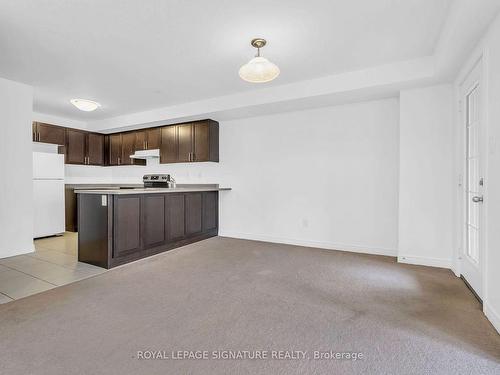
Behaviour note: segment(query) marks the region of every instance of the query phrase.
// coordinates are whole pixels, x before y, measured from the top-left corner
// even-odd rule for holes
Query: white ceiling
[[[57,0],[0,0],[0,76],[35,86],[34,111],[86,121],[97,120],[134,112],[296,82],[309,79],[432,55],[447,15],[452,0],[244,0],[147,0],[91,0],[79,1]],[[253,48],[249,46],[250,39],[259,36],[269,40],[262,53],[280,67],[282,73],[276,80],[264,86],[244,82],[237,75],[239,67],[254,55]],[[80,112],[69,104],[69,99],[77,97],[99,101],[104,107],[92,113]]]

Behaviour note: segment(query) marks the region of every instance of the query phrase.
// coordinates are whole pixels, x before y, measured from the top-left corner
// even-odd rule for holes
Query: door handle
[[[483,196],[474,196],[473,198],[472,196],[472,201],[475,203],[482,203],[483,201]]]

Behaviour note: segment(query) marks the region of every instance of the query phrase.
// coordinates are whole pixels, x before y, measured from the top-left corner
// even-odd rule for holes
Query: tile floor
[[[0,304],[8,302],[76,281],[83,279],[105,272],[105,269],[77,261],[77,233],[67,232],[62,236],[40,239],[35,241],[35,252],[33,253],[0,259]]]

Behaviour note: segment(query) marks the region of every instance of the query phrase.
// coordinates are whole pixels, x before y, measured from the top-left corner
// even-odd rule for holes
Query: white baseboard
[[[401,263],[427,266],[443,268],[452,269],[452,259],[435,258],[419,257],[403,255],[398,255],[398,262]]]
[[[488,303],[484,303],[483,306],[483,311],[486,316],[492,324],[499,334],[500,334],[500,314],[493,309]]]
[[[346,244],[344,244],[309,240],[304,240],[270,236],[245,233],[227,232],[219,232],[219,236],[259,241],[293,245],[326,249],[331,250],[345,251],[358,253],[389,256],[397,256],[397,250],[395,249]]]
[[[0,259],[16,256],[20,255],[24,255],[34,253],[35,250],[33,242],[32,245],[28,247],[25,249],[15,250],[11,250],[7,252],[2,252],[0,255]]]

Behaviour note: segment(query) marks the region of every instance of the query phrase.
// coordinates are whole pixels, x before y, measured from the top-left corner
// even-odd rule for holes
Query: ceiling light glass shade
[[[239,76],[244,80],[248,82],[257,83],[262,83],[271,81],[275,79],[280,73],[280,69],[276,65],[265,58],[261,56],[257,56],[241,67],[239,71]]]
[[[70,101],[73,105],[79,109],[79,110],[88,112],[93,111],[102,106],[98,103],[90,100],[82,99],[71,99]]]

